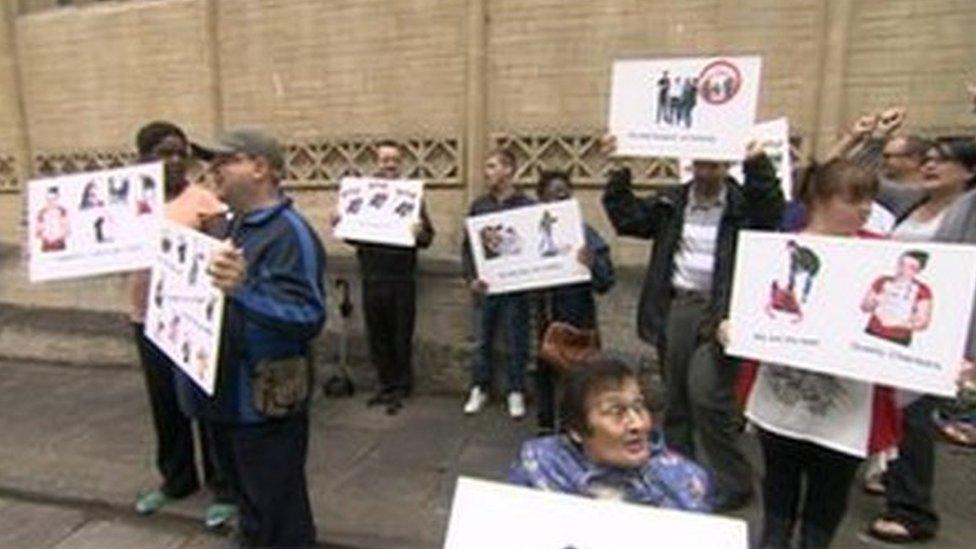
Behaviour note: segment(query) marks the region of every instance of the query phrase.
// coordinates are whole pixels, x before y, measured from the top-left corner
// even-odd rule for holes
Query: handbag
[[[598,331],[594,329],[583,329],[566,322],[550,320],[544,332],[538,353],[540,358],[562,374],[568,373],[576,363],[586,359],[595,354],[600,350],[601,345]],[[546,302],[546,313],[547,319],[551,319],[551,297]]]

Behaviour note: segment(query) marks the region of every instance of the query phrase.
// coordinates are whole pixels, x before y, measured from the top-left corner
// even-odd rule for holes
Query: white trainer
[[[512,419],[521,419],[526,413],[523,393],[514,390],[513,392],[509,393],[507,401],[509,414]]]
[[[480,387],[477,386],[472,388],[468,398],[463,409],[464,413],[468,415],[472,415],[481,411],[484,407],[488,400],[488,396],[484,390]]]

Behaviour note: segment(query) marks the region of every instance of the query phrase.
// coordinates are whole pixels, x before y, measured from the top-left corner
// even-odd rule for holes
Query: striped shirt
[[[672,277],[672,284],[675,289],[708,293],[711,289],[719,225],[723,214],[726,200],[726,192],[724,188],[713,200],[703,202],[692,189],[690,193],[685,213],[682,233],[674,259],[674,271]]]

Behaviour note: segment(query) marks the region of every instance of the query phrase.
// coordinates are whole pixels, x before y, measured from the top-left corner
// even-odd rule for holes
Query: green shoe
[[[237,513],[237,506],[230,504],[216,503],[209,506],[206,511],[204,521],[206,528],[211,529],[217,529],[228,525],[233,520]]]
[[[145,515],[151,514],[157,511],[164,506],[172,502],[174,500],[158,489],[155,489],[140,496],[136,502],[135,509],[137,513]]]

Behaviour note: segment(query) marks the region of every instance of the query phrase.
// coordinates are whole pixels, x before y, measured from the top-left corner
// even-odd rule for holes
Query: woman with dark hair
[[[615,284],[615,274],[608,244],[589,224],[584,223],[585,247],[578,251],[577,259],[591,270],[592,281],[550,288],[538,293],[537,312],[537,326],[540,343],[553,322],[566,323],[578,329],[595,331],[597,327],[597,314],[594,293],[605,294]],[[539,356],[535,376],[538,405],[537,416],[540,434],[551,434],[555,429],[555,406],[554,397],[557,374],[552,365]],[[544,171],[540,175],[536,191],[540,202],[544,203],[570,199],[572,195],[572,185],[568,174],[560,171]]]
[[[707,512],[711,510],[711,488],[708,476],[697,464],[666,448],[661,433],[655,429],[637,376],[632,369],[619,360],[601,354],[593,356],[572,368],[563,384],[560,411],[566,434],[531,439],[524,443],[509,473],[510,483],[539,489],[603,499],[613,499],[667,508]]]
[[[859,465],[867,455],[896,444],[899,424],[893,393],[890,389],[862,382],[775,364],[762,364],[750,389],[745,414],[757,428],[765,463],[765,475],[762,482],[764,514],[761,548],[793,547],[795,525],[799,522],[800,548],[828,547],[846,511],[849,492]],[[862,228],[870,213],[878,182],[871,172],[848,161],[834,160],[815,168],[802,198],[809,213],[809,220],[803,233],[839,237],[863,236]],[[723,321],[719,335],[721,341],[727,342],[728,324]]]
[[[897,458],[888,463],[887,470],[879,480],[869,479],[864,488],[885,495],[885,510],[869,524],[868,533],[878,539],[891,542],[909,542],[931,539],[937,533],[939,518],[934,507],[932,493],[935,475],[935,427],[932,416],[939,401],[933,396],[902,394],[904,435],[898,447]],[[890,235],[892,239],[916,242],[933,241],[951,206],[976,182],[976,144],[972,139],[962,138],[939,139],[927,152],[922,167],[922,187],[926,193],[927,198],[907,214],[896,226]]]
[[[193,422],[181,405],[178,386],[184,381],[173,364],[144,334],[149,290],[149,271],[132,272],[129,279],[130,313],[134,336],[145,378],[156,438],[156,462],[162,481],[159,487],[140,494],[134,507],[139,514],[151,514],[176,500],[184,498],[197,491],[200,485],[196,464]],[[187,181],[186,172],[190,143],[181,128],[169,122],[156,121],[142,127],[135,138],[140,162],[163,161],[164,171],[165,214],[168,220],[200,231],[217,230],[227,209],[210,190]],[[201,419],[198,423],[204,480],[214,493],[214,501],[206,511],[204,522],[208,528],[220,527],[229,523],[236,514],[235,499],[231,464],[222,459],[228,444],[213,423]],[[156,188],[151,180],[142,186]]]

